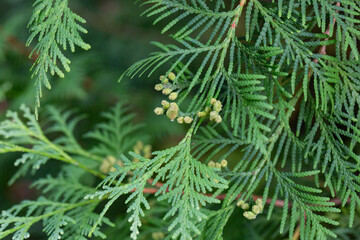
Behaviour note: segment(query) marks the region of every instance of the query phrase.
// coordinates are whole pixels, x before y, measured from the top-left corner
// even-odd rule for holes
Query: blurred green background
[[[144,143],[153,145],[153,151],[177,144],[185,132],[186,127],[169,121],[164,117],[158,117],[153,113],[153,109],[161,104],[162,96],[153,89],[158,80],[155,76],[151,78],[127,79],[118,84],[118,78],[133,63],[147,56],[153,49],[149,42],[154,40],[164,42],[167,38],[160,34],[161,24],[153,26],[152,19],[140,16],[143,10],[134,0],[70,0],[70,6],[73,11],[87,20],[85,28],[90,32],[82,37],[93,47],[87,52],[78,49],[75,53],[65,53],[71,60],[71,72],[66,74],[64,80],[56,77],[51,77],[52,91],[44,90],[40,112],[40,122],[44,120],[46,105],[52,105],[64,109],[75,108],[80,113],[86,114],[87,118],[81,122],[76,133],[79,137],[84,133],[92,129],[95,124],[100,121],[100,112],[106,111],[118,102],[125,102],[136,115],[136,122],[144,123]],[[4,119],[6,110],[17,110],[22,103],[34,107],[34,83],[30,75],[32,60],[27,57],[31,51],[31,45],[28,49],[25,45],[28,36],[27,22],[31,15],[33,1],[23,0],[0,0],[0,119]],[[51,162],[34,176],[29,175],[22,178],[9,187],[7,183],[16,170],[13,164],[17,154],[0,155],[0,211],[25,199],[34,199],[38,197],[37,193],[29,187],[34,179],[57,172],[59,164]],[[266,222],[266,216],[261,216],[255,221],[250,222],[243,219],[241,210],[237,210],[230,220],[230,224],[225,228],[224,239],[287,239],[278,235],[278,227],[279,221],[275,218],[270,222]],[[121,215],[116,220],[117,228],[108,231],[110,239],[128,239],[128,228],[123,204],[120,211],[113,215]],[[145,222],[143,239],[151,239],[151,226],[147,226]],[[162,214],[159,208],[149,213],[149,218],[154,214]],[[84,139],[80,138],[80,142],[86,147],[89,143]],[[239,152],[232,157],[235,161],[238,156]],[[41,234],[32,239],[42,239]],[[347,224],[345,219],[342,223]]]

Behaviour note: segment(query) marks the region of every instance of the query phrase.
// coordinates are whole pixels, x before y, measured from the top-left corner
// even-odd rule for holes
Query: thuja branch
[[[156,188],[144,188],[143,193],[150,194],[156,194],[156,192],[160,189]],[[275,206],[280,208],[284,207],[284,201],[282,200],[276,200],[275,202]],[[341,199],[337,198],[336,199],[332,199],[329,201],[335,203],[335,206],[340,206],[342,203]],[[226,194],[220,194],[215,197],[216,199],[223,200],[226,198]],[[262,199],[264,199],[260,196],[256,195],[252,195],[253,200]],[[270,203],[274,200],[271,198],[267,198],[266,201],[263,201],[267,204],[272,204]],[[236,198],[237,199],[241,198],[242,195],[243,197],[243,194],[239,194]],[[206,196],[213,196],[210,194],[206,194]],[[162,186],[159,182],[158,185],[159,187]],[[347,202],[349,203],[350,202],[350,198]],[[289,203],[290,206],[293,204]],[[135,191],[135,190],[136,189],[132,190]]]
[[[53,149],[57,152],[61,154],[60,155],[56,154],[51,154],[46,152],[19,146],[7,142],[1,141],[0,142],[1,145],[6,146],[6,148],[2,150],[0,150],[0,153],[18,152],[25,153],[29,153],[39,155],[62,162],[70,164],[78,167],[93,175],[102,179],[105,179],[106,177],[105,175],[95,170],[90,168],[74,159],[69,155],[53,144],[50,145],[52,149]]]
[[[0,237],[1,239],[14,233],[22,229],[28,229],[33,225],[41,221],[44,221],[56,215],[62,215],[75,209],[84,206],[100,202],[102,200],[98,199],[90,199],[92,200],[83,201],[76,203],[71,204],[67,203],[57,203],[43,201],[45,202],[41,203],[34,202],[37,206],[37,207],[41,206],[50,205],[56,205],[56,208],[55,208],[51,211],[47,213],[41,214],[43,215],[33,216],[15,217],[7,221],[7,224],[12,223],[16,223],[21,222],[21,224],[15,224],[15,227],[5,231],[1,231],[0,233]],[[30,207],[31,202],[28,203],[29,207]]]
[[[222,45],[223,49],[221,53],[219,62],[215,73],[213,74],[214,78],[215,78],[223,67],[224,63],[228,50],[231,41],[235,35],[235,30],[239,21],[239,19],[244,8],[244,6],[246,2],[246,0],[241,0],[240,2],[234,18],[231,24],[231,26],[226,39],[223,41]]]

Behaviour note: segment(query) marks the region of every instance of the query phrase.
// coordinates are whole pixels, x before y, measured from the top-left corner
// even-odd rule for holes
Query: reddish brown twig
[[[163,183],[157,182],[154,184],[154,186],[158,187],[159,188],[163,186]],[[148,179],[147,182],[151,185],[153,185],[153,181],[154,183],[154,179]]]
[[[298,240],[300,236],[300,233],[301,227],[300,223],[299,223],[293,235],[293,236],[292,240]]]
[[[145,188],[143,191],[143,193],[151,194],[155,194],[159,189],[153,188]],[[132,190],[135,191],[135,190],[136,189]]]
[[[162,188],[163,184],[158,182],[156,185],[156,186],[160,187],[158,188],[146,188],[142,191],[145,193],[150,194],[155,194],[159,189],[161,186]],[[280,207],[284,207],[284,201],[279,199],[275,201],[275,205],[273,206]],[[342,204],[342,203],[341,199],[337,198],[329,201],[335,203],[335,206],[338,206]],[[217,198],[215,199],[224,200],[226,196],[226,194],[221,194],[215,197]],[[257,195],[253,195],[253,200],[262,199],[262,197]],[[272,201],[272,199],[271,198],[267,198],[265,202],[266,204],[270,204]],[[240,194],[235,198],[237,199],[241,197],[241,194]],[[151,179],[147,181],[152,183],[153,181],[153,179]],[[210,194],[205,194],[205,195],[209,196],[213,196]],[[347,201],[348,204],[350,201],[350,197]],[[293,203],[289,202],[289,206],[293,205],[291,204]],[[135,190],[136,189],[132,190],[135,191]],[[165,191],[168,192],[168,190]]]
[[[319,54],[324,55],[326,55],[326,45],[324,45],[320,48],[319,53]],[[329,34],[330,32],[331,23],[329,23],[327,30],[323,33],[325,34]],[[337,18],[333,17],[333,21],[332,24],[335,25],[336,23],[336,19]],[[336,5],[338,7],[342,6],[341,5],[340,2],[337,2]],[[314,59],[314,62],[317,63],[318,63],[318,59]],[[325,41],[329,39],[327,38],[326,38]],[[335,11],[338,12],[338,10]]]

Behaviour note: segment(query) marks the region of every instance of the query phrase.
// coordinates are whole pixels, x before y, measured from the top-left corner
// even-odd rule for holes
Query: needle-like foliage
[[[40,99],[42,96],[42,87],[44,86],[49,89],[51,89],[51,85],[48,76],[48,71],[52,75],[57,75],[63,79],[65,75],[61,67],[69,73],[71,60],[65,56],[63,52],[69,47],[73,53],[75,50],[75,46],[81,47],[82,49],[86,50],[90,49],[90,45],[84,42],[79,33],[87,33],[87,30],[82,27],[79,23],[85,23],[85,20],[75,13],[71,11],[68,5],[68,0],[37,0],[34,4],[33,14],[29,22],[28,26],[31,34],[27,42],[28,47],[36,37],[37,39],[37,43],[29,57],[35,57],[36,59],[32,68],[33,70],[32,76],[35,80],[36,95],[35,112],[37,116],[37,109],[40,105]]]

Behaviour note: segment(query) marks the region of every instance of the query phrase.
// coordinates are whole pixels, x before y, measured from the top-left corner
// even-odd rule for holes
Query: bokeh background
[[[144,144],[152,144],[153,151],[177,144],[183,136],[186,127],[170,122],[167,118],[154,116],[153,110],[163,100],[162,96],[153,89],[158,77],[127,79],[118,84],[118,78],[131,64],[145,57],[153,50],[150,41],[167,41],[166,37],[160,34],[161,24],[153,26],[152,19],[140,16],[144,9],[132,0],[70,0],[70,8],[88,21],[85,26],[89,33],[82,37],[93,47],[88,51],[83,51],[79,49],[74,53],[66,52],[71,60],[71,72],[63,79],[51,77],[52,91],[45,90],[40,111],[40,123],[44,116],[43,109],[50,105],[65,109],[75,109],[87,116],[81,123],[76,133],[79,137],[93,128],[100,119],[100,112],[106,111],[118,102],[124,102],[136,115],[135,121],[146,125],[141,134],[148,136],[143,139]],[[33,61],[27,57],[31,51],[31,47],[24,47],[28,36],[27,23],[31,15],[33,1],[25,0],[0,0],[0,119],[4,119],[6,110],[17,110],[23,102],[30,107],[34,107],[34,83],[31,79],[30,70]],[[34,176],[28,175],[15,182],[12,186],[7,185],[9,180],[16,170],[13,163],[18,156],[14,154],[0,155],[0,211],[25,199],[34,199],[38,197],[38,193],[29,187],[33,180],[48,174],[56,174],[58,167],[58,163],[50,163]],[[271,222],[267,222],[265,216],[261,216],[255,221],[246,221],[242,216],[242,211],[238,210],[231,218],[224,234],[224,239],[249,239],[253,240],[286,239],[278,234],[278,227],[281,216],[276,219],[277,208],[275,210],[275,217]],[[113,212],[117,227],[108,231],[110,239],[125,239],[129,237],[124,204],[119,202],[119,208]],[[152,226],[147,225],[145,220],[141,239],[154,239],[152,233]],[[41,233],[41,227],[35,230],[32,239],[45,239]],[[339,228],[346,235],[350,234],[351,239],[359,239],[360,236]],[[91,144],[84,139],[79,139],[84,146]],[[231,156],[235,160],[239,156]],[[342,223],[347,224],[345,219]],[[154,211],[163,210],[159,208]]]

